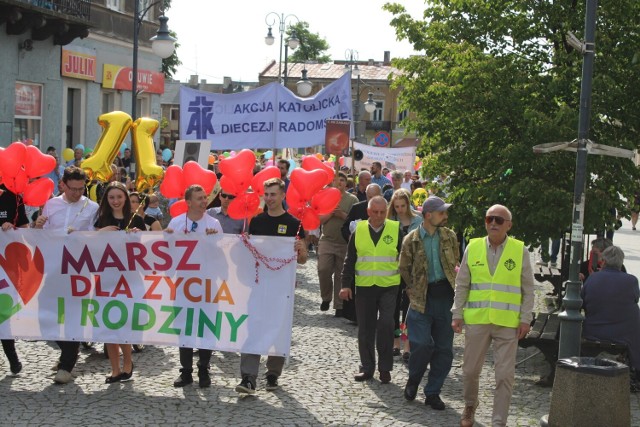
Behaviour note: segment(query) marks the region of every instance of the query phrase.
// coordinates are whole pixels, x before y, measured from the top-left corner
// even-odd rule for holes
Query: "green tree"
[[[324,53],[331,47],[318,33],[311,33],[309,29],[309,25],[306,21],[301,21],[291,26],[286,30],[287,38],[291,36],[293,30],[295,30],[296,35],[300,42],[299,47],[292,53],[289,51],[288,61],[292,63],[302,63],[306,61],[315,61],[318,63],[326,63],[331,61],[331,58]]]
[[[567,31],[583,34],[584,6],[576,2],[546,2],[515,0],[428,0],[423,19],[413,19],[400,4],[388,3],[383,7],[394,15],[392,22],[398,38],[408,40],[423,54],[397,60],[393,63],[401,72],[393,77],[395,86],[403,89],[400,95],[401,108],[416,113],[405,121],[405,126],[421,135],[420,155],[426,156],[422,167],[430,177],[442,172],[450,174],[449,196],[454,205],[449,222],[472,237],[485,233],[482,221],[485,210],[494,203],[502,203],[512,210],[514,217],[513,234],[534,245],[547,238],[558,236],[571,225],[576,153],[562,151],[539,155],[533,153],[532,146],[544,143],[574,140],[577,136],[582,58],[566,41]],[[640,77],[640,34],[637,30],[640,3],[632,0],[620,0],[599,6],[590,139],[597,143],[630,149],[638,148],[640,89],[635,83]],[[585,230],[601,229],[616,222],[610,211],[614,207],[625,215],[629,210],[621,197],[631,197],[637,186],[639,174],[632,162],[626,159],[589,155],[588,162]]]

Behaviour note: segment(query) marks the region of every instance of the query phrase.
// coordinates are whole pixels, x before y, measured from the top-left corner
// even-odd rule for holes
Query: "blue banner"
[[[220,94],[201,91],[185,87],[180,88],[180,140],[211,140],[211,150],[234,150],[246,148],[301,148],[325,144],[326,119],[352,120],[352,107],[350,74],[348,73],[326,87],[310,98],[299,98],[288,89],[274,82],[247,92],[231,94]]]

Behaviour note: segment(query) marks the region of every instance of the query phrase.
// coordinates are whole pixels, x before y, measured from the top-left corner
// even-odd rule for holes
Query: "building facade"
[[[121,0],[0,0],[0,57],[8,59],[0,62],[0,73],[3,77],[0,82],[0,146],[6,146],[17,140],[36,145],[43,151],[50,145],[59,150],[81,144],[88,148],[95,147],[103,131],[96,121],[102,113],[118,110],[130,112],[133,100],[131,90],[133,51],[134,2]],[[137,115],[161,119],[160,96],[164,91],[164,76],[161,71],[162,60],[153,54],[149,40],[158,30],[159,5],[147,0],[138,0],[141,12],[152,5],[142,17],[139,34]],[[52,27],[44,34],[42,28]],[[154,139],[159,140],[159,131]]]

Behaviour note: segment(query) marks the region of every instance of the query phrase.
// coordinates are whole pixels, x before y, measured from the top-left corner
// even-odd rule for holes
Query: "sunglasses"
[[[485,219],[486,224],[490,224],[493,222],[494,222],[498,225],[500,225],[504,224],[505,221],[509,221],[499,216],[495,216],[491,215],[493,216],[486,216]]]
[[[228,194],[221,193],[220,196],[222,198],[228,199],[231,200],[235,199],[236,196],[232,195],[228,195]]]

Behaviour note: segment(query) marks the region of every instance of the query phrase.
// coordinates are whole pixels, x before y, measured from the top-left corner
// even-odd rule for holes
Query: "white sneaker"
[[[54,378],[54,382],[58,384],[66,384],[72,381],[73,381],[74,377],[71,373],[65,370],[61,369],[59,369]]]

